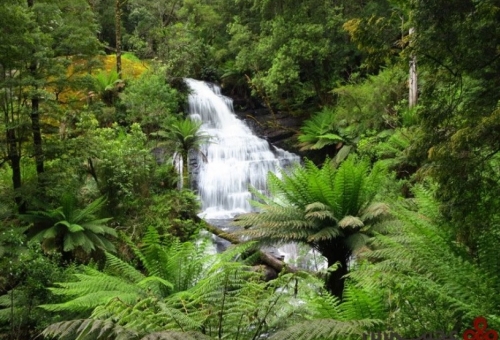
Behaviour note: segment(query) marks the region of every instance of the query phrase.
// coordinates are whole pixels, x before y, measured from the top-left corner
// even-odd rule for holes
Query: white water
[[[252,211],[249,201],[251,194],[248,189],[252,187],[262,192],[266,190],[267,175],[270,171],[276,173],[285,166],[300,161],[298,156],[278,148],[273,147],[266,141],[254,135],[248,126],[242,121],[238,119],[233,110],[231,99],[221,95],[219,87],[204,82],[191,79],[185,80],[193,92],[189,95],[189,111],[192,119],[199,119],[203,122],[202,130],[212,137],[212,141],[202,149],[208,161],[197,160],[200,166],[197,181],[203,211],[200,216],[206,219],[230,219],[239,214]]]

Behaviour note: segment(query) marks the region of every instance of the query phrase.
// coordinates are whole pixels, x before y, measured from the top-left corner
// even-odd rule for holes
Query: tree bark
[[[121,52],[121,38],[122,40],[121,33],[121,2],[119,2],[123,0],[115,0],[115,28],[116,50],[116,70],[118,74],[118,78],[122,80],[122,73]]]
[[[18,208],[18,212],[23,215],[26,211],[25,203],[23,202],[22,198],[18,192],[21,187],[22,182],[21,179],[21,168],[20,163],[21,159],[18,147],[16,135],[14,128],[9,127],[6,132],[6,136],[8,145],[8,158],[12,171],[12,180],[16,204]],[[8,125],[8,118],[6,121]]]
[[[416,56],[412,53],[410,57],[410,61],[409,80],[409,107],[412,108],[417,105],[418,94],[417,77],[417,63]],[[415,32],[414,28],[410,28],[409,32],[410,38],[410,45],[413,38],[412,36]]]
[[[342,300],[345,283],[345,276],[348,272],[348,262],[352,252],[344,243],[341,239],[332,239],[334,240],[325,241],[319,248],[321,254],[327,258],[329,268],[337,263],[339,266],[336,270],[329,273],[325,284],[328,291]]]
[[[30,114],[33,138],[34,152],[36,167],[38,181],[39,187],[42,182],[42,178],[44,171],[44,159],[40,121],[39,107],[40,99],[36,93],[31,100],[31,114]],[[37,67],[37,61],[33,60],[28,68],[33,79],[36,79]],[[32,8],[34,4],[34,0],[28,0],[28,7]]]
[[[264,264],[267,265],[275,270],[279,273],[283,271],[283,270],[287,273],[293,273],[297,272],[297,268],[292,267],[268,254],[260,250],[256,250],[260,257],[260,261]],[[200,219],[204,229],[234,244],[239,244],[243,242],[237,237],[233,234],[227,233],[220,229]]]
[[[183,153],[182,156],[182,188],[185,189],[189,189],[190,187],[189,172],[188,159],[188,155],[187,153]]]
[[[31,120],[33,139],[34,148],[35,156],[36,169],[38,177],[38,183],[41,184],[42,180],[42,176],[44,172],[44,155],[43,150],[41,129],[40,125],[39,104],[39,97],[34,97],[31,101]]]

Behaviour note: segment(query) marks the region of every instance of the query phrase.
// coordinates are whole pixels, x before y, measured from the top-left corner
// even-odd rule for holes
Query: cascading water
[[[231,99],[221,95],[219,86],[192,79],[185,79],[192,92],[189,96],[189,111],[192,119],[201,119],[203,131],[212,137],[212,142],[205,146],[203,151],[206,156],[206,161],[198,160],[199,168],[197,179],[197,184],[203,211],[200,216],[206,219],[230,219],[238,214],[253,211],[249,201],[251,197],[249,186],[261,191],[266,189],[267,175],[269,171],[276,173],[283,167],[301,161],[297,155],[272,146],[265,140],[255,136],[247,125],[237,118],[233,110]]]
[[[197,163],[199,167],[196,182],[203,210],[200,216],[211,223],[226,230],[232,218],[239,214],[249,212],[253,210],[249,202],[252,196],[248,188],[252,187],[262,192],[266,190],[268,172],[279,173],[280,169],[300,161],[297,155],[272,146],[265,140],[254,135],[249,127],[235,115],[231,99],[222,95],[219,86],[192,79],[185,79],[192,92],[189,96],[189,110],[191,119],[203,121],[201,130],[212,137],[212,141],[203,148],[203,152],[207,159],[203,162],[202,157],[198,157]],[[277,257],[284,256],[286,260],[295,260],[297,255],[294,245],[288,245],[281,248],[268,250]],[[217,251],[223,250],[227,244],[224,240],[216,238],[215,242]]]

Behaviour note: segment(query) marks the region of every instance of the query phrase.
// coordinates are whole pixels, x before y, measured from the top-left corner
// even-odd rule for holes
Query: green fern
[[[326,339],[330,340],[339,339],[359,339],[363,333],[372,331],[379,330],[383,327],[387,315],[387,311],[381,294],[376,293],[357,286],[352,282],[346,285],[342,303],[337,297],[327,294],[317,296],[312,299],[315,311],[313,320],[305,321],[280,331],[270,338],[271,340],[288,339],[315,340]]]
[[[384,171],[376,164],[371,170],[368,160],[357,161],[354,157],[350,157],[337,168],[330,165],[328,159],[321,169],[306,159],[303,166],[295,168],[290,174],[282,173],[280,177],[270,174],[268,180],[271,198],[261,197],[262,202],[254,203],[261,212],[240,215],[233,224],[246,228],[239,233],[264,244],[295,242],[304,242],[317,249],[328,261],[328,267],[339,262],[341,269],[331,276],[328,283],[330,290],[340,297],[342,286],[342,276],[347,273],[348,261],[353,252],[361,247],[366,240],[372,226],[389,211],[384,204],[374,204],[373,201],[382,183]]]
[[[49,288],[56,295],[66,297],[67,302],[40,306],[48,311],[89,312],[99,306],[104,305],[116,298],[128,304],[133,304],[137,301],[149,297],[162,298],[172,293],[190,288],[199,280],[206,261],[204,246],[196,247],[189,243],[181,244],[177,241],[173,241],[169,244],[161,240],[157,231],[153,228],[148,228],[141,247],[135,246],[127,237],[123,237],[131,247],[144,268],[146,268],[146,273],[141,272],[126,262],[111,254],[106,253],[106,264],[104,273],[90,267],[82,267],[82,273],[74,275],[75,281],[71,282],[58,283],[58,287]]]
[[[118,233],[112,228],[105,225],[111,218],[97,218],[96,216],[106,202],[105,198],[102,197],[92,202],[82,209],[77,208],[77,203],[76,198],[69,194],[62,197],[60,207],[46,211],[31,211],[21,216],[25,220],[34,224],[29,231],[32,236],[32,240],[41,242],[46,251],[57,250],[65,252],[71,252],[81,248],[87,254],[98,249],[114,252],[116,247],[106,238],[110,236],[116,237]]]
[[[334,115],[331,109],[327,108],[317,113],[307,120],[306,120],[301,128],[301,133],[298,137],[299,145],[301,151],[310,150],[318,150],[330,145],[337,145],[343,143],[345,139],[335,132],[334,122]]]
[[[281,275],[277,280],[267,283],[260,279],[261,274],[245,264],[234,261],[235,254],[254,246],[245,244],[228,250],[228,254],[216,255],[204,272],[201,280],[191,288],[163,298],[149,292],[144,296],[138,295],[135,300],[124,299],[119,295],[94,308],[90,318],[64,322],[52,325],[44,331],[44,335],[72,339],[76,338],[113,339],[176,339],[180,337],[198,339],[214,338],[221,339],[254,339],[291,325],[307,316],[312,316],[311,306],[303,302],[320,290],[321,281],[304,273]],[[97,331],[104,327],[102,334]]]
[[[471,320],[480,315],[486,316],[491,327],[498,325],[500,313],[497,287],[492,275],[478,265],[466,250],[451,237],[451,228],[444,223],[439,212],[439,205],[433,197],[432,190],[419,185],[414,190],[415,198],[411,204],[404,203],[396,205],[393,212],[399,221],[386,226],[386,233],[378,235],[374,238],[371,247],[375,250],[362,254],[372,263],[361,266],[350,274],[361,286],[372,291],[385,292],[390,308],[390,316],[387,321],[387,326],[397,330],[402,336],[413,337],[429,332],[449,332],[454,329],[461,330],[470,325]],[[484,244],[482,249],[487,253],[491,254],[490,244]]]

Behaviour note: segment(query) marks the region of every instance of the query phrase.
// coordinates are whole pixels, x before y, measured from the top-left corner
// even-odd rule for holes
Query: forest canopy
[[[355,0],[252,0],[2,0],[0,4],[0,339],[358,339],[385,334],[406,339],[429,335],[476,339],[483,330],[492,340],[500,330],[500,105],[500,3],[496,0]],[[188,113],[189,88],[184,79],[193,78],[219,85],[223,94],[234,100],[235,110],[273,142],[279,132],[281,146],[300,155],[302,162],[280,173],[268,174],[266,192],[251,188],[255,210],[235,217],[230,233],[199,218],[201,207],[190,157],[195,153],[205,160],[204,145],[217,142]],[[261,249],[294,241],[302,252],[295,263],[284,263]],[[213,254],[207,230],[234,243],[225,252]]]

